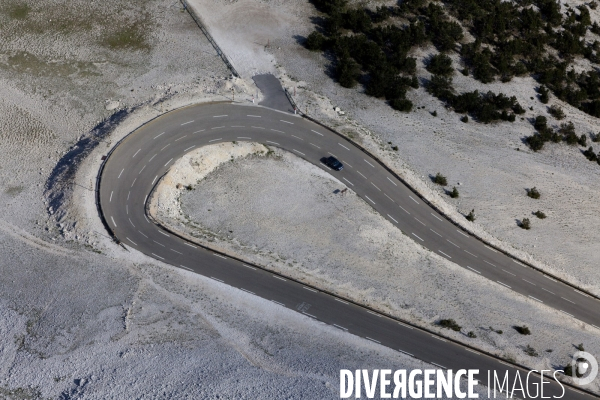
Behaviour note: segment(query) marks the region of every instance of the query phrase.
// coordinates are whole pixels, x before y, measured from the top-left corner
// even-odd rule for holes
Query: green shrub
[[[413,104],[410,100],[401,98],[396,98],[398,99],[394,99],[389,102],[393,109],[398,110],[398,111],[407,112],[411,111]]]
[[[399,149],[399,147],[397,146],[392,146],[392,148],[394,151],[398,151]]]
[[[539,199],[541,196],[540,192],[538,191],[536,187],[534,187],[530,189],[527,189],[527,193],[528,197],[535,199]]]
[[[565,114],[562,108],[556,105],[551,105],[548,110],[551,115],[558,120],[560,120],[564,119],[566,115]]]
[[[597,155],[595,154],[592,146],[591,145],[588,149],[583,152],[584,155],[588,160],[593,161],[597,161],[598,159]]]
[[[545,219],[547,217],[545,213],[539,210],[533,213],[533,214],[540,219]]]
[[[526,326],[525,325],[521,326],[513,326],[513,330],[514,329],[519,333],[523,335],[530,335],[531,333],[530,329]]]
[[[459,331],[463,328],[453,319],[443,319],[439,321],[438,320],[438,325],[442,327],[456,331]]]
[[[327,40],[325,36],[320,33],[316,31],[313,31],[307,38],[306,42],[305,43],[306,48],[312,51],[322,51]]]
[[[473,331],[469,331],[467,335],[470,338],[475,338],[477,337],[475,333]]]
[[[433,179],[433,182],[437,184],[442,186],[446,186],[447,184],[447,178],[440,173],[438,172]]]
[[[460,119],[461,122],[466,123],[470,120],[469,119],[468,116],[464,115],[466,116],[462,116]]]
[[[452,59],[448,56],[444,54],[438,54],[433,56],[428,60],[427,64],[426,69],[433,74],[438,75],[444,76],[453,75],[454,69],[452,66]]]
[[[357,83],[358,78],[360,74],[360,68],[358,64],[352,59],[348,57],[340,57],[338,61],[336,69],[336,74],[339,84],[344,87],[349,88],[354,87]]]
[[[549,91],[545,86],[541,86],[538,91],[540,95],[539,97],[540,101],[544,104],[547,104],[549,100]]]
[[[582,343],[578,344],[580,345],[574,346],[578,349],[577,350],[584,352],[582,351],[585,351],[584,347]]]
[[[437,117],[437,112],[435,109],[431,114],[432,116]]]
[[[459,197],[459,193],[456,187],[453,187],[453,190],[449,192],[448,193],[451,198],[457,198]]]
[[[475,209],[471,210],[469,214],[466,217],[467,220],[471,222],[475,221],[476,217],[475,216],[474,210]]]
[[[528,345],[523,349],[524,351],[524,353],[532,357],[538,357],[538,353],[537,352],[534,348],[529,345]]]
[[[530,220],[527,218],[523,218],[520,222],[519,226],[523,229],[527,230],[531,229],[531,227]]]
[[[587,143],[587,138],[585,134],[582,134],[579,138],[578,143],[580,146],[585,147]]]

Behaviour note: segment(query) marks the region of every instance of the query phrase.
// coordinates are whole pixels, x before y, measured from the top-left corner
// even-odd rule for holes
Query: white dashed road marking
[[[320,148],[318,149],[322,148],[312,143],[308,143],[315,147]]]
[[[430,214],[435,217],[437,219],[443,222],[443,220],[439,217],[436,215],[432,213]]]
[[[186,242],[183,243],[188,246],[193,248],[197,248],[197,247],[190,244]]]
[[[387,214],[389,218],[393,220],[394,222],[398,223],[398,221],[396,220],[388,214]]]
[[[173,159],[172,157],[164,166],[167,166]]]
[[[132,243],[137,246],[137,244],[133,241],[127,237],[125,238],[130,241]]]
[[[414,219],[423,225],[426,226],[425,223],[424,223],[415,217]]]
[[[364,177],[366,180],[367,178],[367,177],[361,173],[361,172],[357,170],[357,173]]]
[[[111,202],[112,201],[113,191],[111,191],[111,196],[110,194],[109,202]]]
[[[413,235],[419,239],[419,240],[424,241],[424,240],[414,233],[411,234]]]
[[[376,343],[380,344],[381,342],[376,340],[369,337],[364,337],[367,339]]]
[[[375,184],[371,182],[371,183],[377,190],[381,191],[382,190],[378,188]]]
[[[292,150],[294,151],[304,156],[305,156],[305,154],[295,149]]]
[[[567,301],[573,304],[577,304],[576,303],[572,301],[561,296],[562,299]]]
[[[348,180],[346,178],[342,178],[350,184],[350,185],[354,186],[354,184],[353,184]]]
[[[541,302],[539,303],[543,303],[544,302],[530,295],[527,297],[529,297],[535,300],[536,301]]]
[[[412,200],[416,203],[419,204],[412,196],[409,196],[411,199]]]
[[[216,115],[218,116],[213,116],[213,118],[227,117],[229,115]]]
[[[292,124],[292,125],[295,123],[283,120],[280,120],[280,121],[288,124]]]
[[[305,286],[303,286],[304,289],[317,293],[317,290],[312,289]]]
[[[451,259],[451,255],[450,257],[449,255],[445,253],[440,250],[438,250],[439,252],[450,259]]]
[[[377,204],[367,196],[365,194],[365,196],[368,200],[374,204]]]
[[[164,260],[164,258],[155,254],[156,253],[150,253],[156,257],[161,259]]]
[[[351,150],[349,148],[345,146],[340,143],[338,143],[339,145],[347,150]]]
[[[181,124],[181,126],[182,126],[195,122],[193,120],[191,121],[189,121]]]
[[[399,206],[400,208],[408,214],[410,215],[410,213],[405,209],[401,206]]]
[[[545,291],[546,291],[554,295],[555,295],[555,293],[548,290],[544,288],[541,289]]]
[[[227,259],[227,258],[218,254],[214,253],[212,254],[218,257],[223,259]]]
[[[432,229],[430,227],[430,231],[431,231],[435,234],[441,237],[443,236],[441,235]]]
[[[478,258],[476,255],[466,250],[464,250],[465,252],[476,258]]]
[[[153,138],[156,139],[165,133],[166,132],[162,132],[162,133],[158,135],[155,137]]]
[[[388,177],[387,178],[390,182],[396,186],[398,185]]]
[[[277,279],[284,281],[285,281],[287,280],[278,276],[273,275],[274,278]]]
[[[118,180],[124,171],[124,167],[118,176]]]
[[[152,182],[151,184],[154,184],[156,180],[158,177],[159,176],[155,176],[155,177]]]
[[[504,269],[503,270],[503,271],[513,276],[517,276],[515,274],[508,271]]]
[[[136,152],[132,157],[132,158],[136,158],[134,157],[142,150],[140,149],[137,151]]]
[[[467,267],[467,268],[479,274],[482,274],[480,272],[468,266]]]
[[[459,230],[456,231],[466,237],[470,237],[468,235]]]
[[[453,245],[458,248],[460,248],[460,247],[451,241],[447,239],[447,241]]]
[[[374,165],[370,163],[370,162],[365,159],[363,160],[372,167],[374,167]]]
[[[195,145],[192,146],[187,148],[183,151],[187,151],[195,147]]]
[[[316,131],[312,130],[311,129],[312,132],[317,134],[321,136],[322,136],[324,135]]]
[[[496,282],[508,288],[512,288],[511,287],[499,281]]]
[[[219,139],[214,139],[209,141],[209,143],[212,142],[218,141],[223,139],[221,138],[217,138]]]
[[[337,298],[335,298],[335,300],[344,304],[349,304],[349,303],[344,301]]]
[[[164,247],[166,246],[161,243],[154,240],[152,241],[154,242],[160,245],[160,246]]]
[[[532,285],[536,286],[537,285],[525,279],[521,279],[524,281]]]
[[[271,143],[277,145],[281,145],[279,143],[270,141],[266,141],[267,143]]]
[[[334,326],[345,331],[348,331],[348,329],[338,325],[337,324],[333,324],[333,326]]]

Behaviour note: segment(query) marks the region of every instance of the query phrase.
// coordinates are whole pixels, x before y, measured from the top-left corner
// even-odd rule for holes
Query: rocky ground
[[[267,153],[263,145],[248,143],[221,143],[192,151],[177,162],[158,188],[153,201],[154,215],[165,224],[202,244],[253,262],[275,271],[378,309],[490,352],[534,368],[552,368],[568,360],[575,344],[585,343],[585,348],[594,353],[600,350],[598,330],[580,323],[557,311],[526,298],[476,275],[421,247],[382,217],[349,189],[346,195],[336,193],[347,187],[329,174],[290,153],[277,149]],[[463,327],[461,333],[438,328],[435,322],[452,317]],[[513,328],[514,324],[532,326],[532,336],[519,335]],[[537,350],[538,356],[525,355],[524,350],[528,344]],[[472,330],[478,338],[466,337]]]

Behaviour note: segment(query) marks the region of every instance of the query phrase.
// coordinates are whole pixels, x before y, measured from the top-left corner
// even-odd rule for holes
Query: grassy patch
[[[10,18],[14,20],[22,20],[26,19],[31,9],[27,4],[22,3],[18,3],[12,5],[7,8],[7,13]]]
[[[148,41],[148,30],[146,22],[136,22],[132,24],[124,27],[106,36],[101,43],[104,46],[116,50],[122,49],[139,50],[146,50],[150,49],[150,45]]]

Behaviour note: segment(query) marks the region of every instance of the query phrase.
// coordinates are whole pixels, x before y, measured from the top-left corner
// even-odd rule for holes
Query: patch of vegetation
[[[439,172],[434,176],[433,181],[433,182],[437,184],[442,186],[446,186],[447,184],[447,178],[440,173]]]
[[[541,196],[540,192],[538,191],[536,187],[534,187],[530,189],[527,189],[527,196],[534,199],[539,199]]]
[[[128,49],[131,50],[148,50],[150,47],[148,35],[149,35],[146,23],[142,21],[138,21],[130,24],[125,24],[115,31],[107,35],[101,42],[102,45],[111,49],[116,50]]]
[[[475,338],[477,337],[475,333],[473,331],[469,331],[467,334],[468,337],[471,338]]]
[[[582,343],[579,343],[581,344],[575,346],[576,349],[583,352],[584,351],[585,351],[584,347]]]
[[[443,319],[437,322],[438,325],[444,328],[450,329],[455,331],[459,331],[463,328],[453,319]]]
[[[457,198],[459,197],[459,193],[456,187],[453,187],[452,191],[449,191],[448,194],[451,198]]]
[[[527,345],[523,350],[526,355],[533,357],[538,357],[539,355],[535,349],[529,345]]]
[[[513,330],[514,329],[519,333],[523,335],[530,335],[531,333],[530,329],[526,326],[525,325],[521,326],[513,326]]]
[[[531,229],[531,224],[529,218],[524,218],[520,221],[519,226],[523,229],[527,230]]]
[[[489,326],[490,331],[494,332],[498,334],[502,334],[504,332],[501,330],[495,330],[494,328],[490,326],[490,328]]]
[[[452,61],[450,57],[443,53],[432,56],[427,62],[426,69],[433,74],[436,75],[446,76],[454,74],[454,69],[452,66]]]
[[[540,219],[545,219],[547,217],[545,213],[539,210],[533,213],[533,214]]]
[[[469,214],[466,217],[467,220],[471,222],[475,221],[476,217],[475,216],[474,210],[475,209],[471,210]]]
[[[560,106],[553,105],[549,107],[548,111],[552,116],[558,120],[560,120],[564,119],[566,115],[565,114],[563,110]]]

